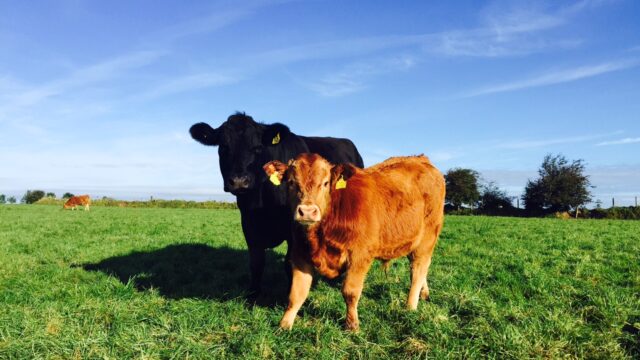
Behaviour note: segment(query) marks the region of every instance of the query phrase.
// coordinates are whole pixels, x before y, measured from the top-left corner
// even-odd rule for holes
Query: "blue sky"
[[[481,172],[484,180],[495,181],[513,195],[519,195],[527,179],[534,177],[545,153],[558,153],[586,161],[596,197],[608,204],[614,195],[621,204],[630,204],[640,191],[640,2],[632,0],[522,2],[512,1],[367,1],[189,1],[0,1],[0,192],[19,195],[29,188],[131,198],[162,197],[167,198],[224,199],[215,149],[202,146],[189,138],[188,126],[201,120],[217,126],[238,109],[265,123],[283,122],[298,134],[343,136],[353,139],[369,165],[394,155],[425,153],[444,171],[453,167],[470,167]]]

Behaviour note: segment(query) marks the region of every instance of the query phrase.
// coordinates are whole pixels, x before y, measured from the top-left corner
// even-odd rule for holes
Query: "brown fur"
[[[82,195],[78,196],[73,196],[66,201],[63,206],[63,209],[69,209],[76,210],[77,206],[84,206],[87,212],[90,208],[91,200],[89,196],[90,195]]]
[[[412,284],[407,304],[410,309],[416,309],[419,297],[426,298],[429,292],[426,277],[435,245],[443,224],[445,187],[443,176],[425,156],[397,157],[365,169],[359,169],[350,165],[332,165],[317,154],[301,154],[287,166],[276,161],[266,164],[264,168],[268,176],[277,171],[279,178],[287,181],[289,199],[293,211],[300,205],[317,205],[321,213],[321,220],[304,226],[300,224],[295,225],[292,248],[293,279],[288,308],[280,324],[284,328],[290,328],[300,307],[308,295],[313,269],[331,279],[346,271],[342,292],[347,304],[347,328],[358,329],[357,305],[368,269],[375,258],[387,262],[397,257],[408,256],[412,264]],[[335,185],[342,176],[347,182],[346,189],[336,189]]]

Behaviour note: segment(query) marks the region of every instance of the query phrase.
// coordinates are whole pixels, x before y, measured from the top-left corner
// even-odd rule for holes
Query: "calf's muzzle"
[[[310,223],[317,222],[321,220],[321,215],[319,207],[316,205],[298,205],[295,212],[295,220],[301,223]]]

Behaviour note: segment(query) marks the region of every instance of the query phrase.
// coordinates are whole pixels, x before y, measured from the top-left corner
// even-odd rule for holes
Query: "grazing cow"
[[[272,161],[264,165],[264,171],[276,185],[285,182],[288,195],[289,205],[294,215],[294,225],[291,258],[293,267],[292,280],[288,307],[280,323],[281,328],[290,329],[298,311],[308,295],[314,270],[330,279],[346,271],[342,291],[347,307],[346,327],[355,331],[359,326],[357,307],[366,275],[374,259],[379,259],[386,263],[392,259],[407,255],[411,262],[411,286],[406,306],[413,310],[417,308],[419,297],[428,298],[429,290],[426,277],[436,243],[443,225],[444,213],[445,181],[442,175],[425,156],[397,157],[365,169],[359,169],[348,164],[333,165],[317,154],[302,154],[287,164],[277,161]]]
[[[241,224],[249,252],[251,277],[250,294],[255,297],[259,294],[265,259],[265,250],[280,245],[283,241],[291,239],[291,230],[292,216],[286,202],[286,193],[284,189],[273,187],[267,180],[261,166],[271,160],[287,161],[304,152],[318,152],[334,163],[351,163],[363,168],[363,161],[354,144],[348,139],[321,137],[305,137],[294,134],[287,126],[278,123],[267,125],[256,122],[249,116],[243,113],[234,113],[221,126],[215,129],[204,123],[194,124],[190,129],[191,136],[197,141],[205,145],[218,146],[219,163],[225,191],[235,195],[241,215]],[[285,271],[290,275],[289,261],[285,261]]]
[[[85,211],[88,211],[90,208],[91,200],[89,196],[90,195],[80,195],[78,196],[73,196],[66,201],[63,206],[63,209],[69,209],[76,210],[77,206],[84,206]]]

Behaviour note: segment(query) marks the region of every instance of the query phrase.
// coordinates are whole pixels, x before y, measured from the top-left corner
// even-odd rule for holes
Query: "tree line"
[[[46,197],[55,199],[56,197],[55,193],[51,192],[46,192],[42,190],[27,190],[19,202],[26,204],[33,204]],[[4,194],[0,194],[0,204],[6,204],[4,203],[15,204],[18,200],[13,196],[8,197]],[[75,195],[68,192],[63,195],[62,199],[67,199]]]
[[[450,169],[445,175],[447,190],[446,200],[448,212],[461,213],[472,213],[494,215],[540,216],[561,213],[573,213],[576,217],[581,213],[589,213],[585,207],[592,199],[591,189],[593,188],[588,177],[585,173],[585,164],[583,160],[569,160],[561,154],[556,155],[548,154],[544,159],[539,169],[537,178],[528,180],[522,196],[518,198],[509,196],[494,183],[479,184],[479,173],[471,169],[459,168]],[[514,200],[521,200],[525,208],[521,209],[513,205]]]

